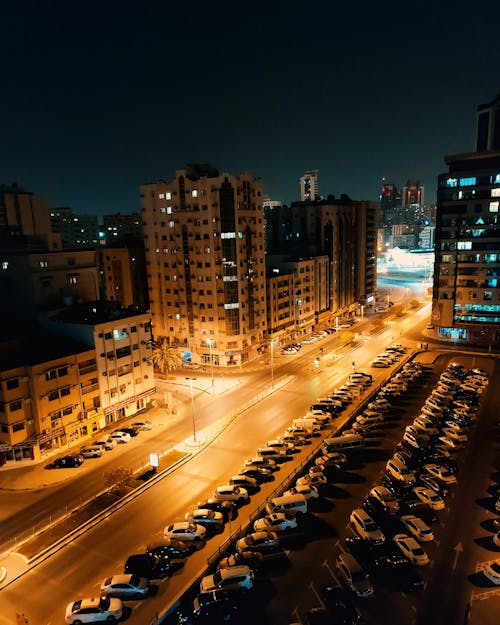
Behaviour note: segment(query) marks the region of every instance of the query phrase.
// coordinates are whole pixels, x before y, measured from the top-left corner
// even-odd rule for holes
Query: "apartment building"
[[[227,173],[221,173],[207,165],[188,165],[185,169],[177,171],[174,179],[168,182],[162,180],[141,186],[142,207],[150,307],[155,338],[166,337],[170,345],[177,348],[184,362],[202,363],[212,361],[214,365],[231,366],[240,364],[250,359],[262,343],[266,327],[265,262],[264,224],[261,183],[246,172],[237,177]]]
[[[500,226],[499,217],[500,195],[500,95],[494,101],[478,107],[477,140],[477,152],[448,156],[444,158],[449,170],[438,177],[437,215],[435,237],[435,260],[433,294],[432,321],[442,339],[476,345],[494,347],[500,347]]]

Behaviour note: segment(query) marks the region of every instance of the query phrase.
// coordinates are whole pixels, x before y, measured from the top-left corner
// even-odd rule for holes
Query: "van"
[[[294,494],[290,495],[284,495],[274,498],[266,504],[266,510],[267,514],[278,513],[287,513],[293,516],[299,516],[307,513],[307,501],[304,495],[298,494]]]
[[[349,552],[343,552],[337,557],[336,566],[339,576],[348,588],[354,592],[357,597],[366,597],[374,595],[374,589],[369,576],[365,573],[357,560]]]
[[[302,428],[311,434],[320,432],[321,428],[321,424],[313,417],[304,417],[300,418],[294,419],[293,424],[294,427]]]
[[[324,453],[329,453],[335,451],[347,452],[359,450],[365,448],[365,440],[360,434],[352,434],[352,435],[332,437],[326,438],[321,445],[321,451]]]

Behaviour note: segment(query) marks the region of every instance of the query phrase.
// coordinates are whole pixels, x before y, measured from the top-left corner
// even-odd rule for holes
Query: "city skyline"
[[[133,212],[140,209],[139,185],[169,177],[188,162],[206,162],[234,176],[245,170],[262,181],[265,194],[286,204],[299,198],[299,179],[307,170],[318,169],[320,194],[348,195],[354,199],[378,200],[382,177],[400,186],[408,179],[419,179],[426,189],[427,202],[435,201],[437,175],[445,171],[444,155],[473,151],[475,106],[493,99],[499,89],[492,81],[500,58],[500,48],[494,35],[494,4],[488,0],[480,12],[469,14],[463,1],[432,6],[432,14],[415,14],[395,3],[359,8],[323,6],[308,14],[298,2],[270,6],[255,4],[251,13],[222,2],[215,11],[200,3],[192,3],[189,15],[178,8],[152,2],[140,10],[110,2],[104,5],[69,6],[57,1],[47,5],[31,2],[3,7],[4,35],[1,44],[5,90],[0,107],[0,127],[4,148],[0,157],[0,182],[16,182],[43,197],[52,206],[70,206],[77,213]],[[467,47],[455,38],[459,32],[466,36]]]

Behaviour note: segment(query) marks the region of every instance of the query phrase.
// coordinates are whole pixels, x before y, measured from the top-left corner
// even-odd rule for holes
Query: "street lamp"
[[[274,362],[273,358],[274,350],[274,341],[272,338],[270,342],[271,356],[271,371],[272,385],[272,389],[274,389]]]
[[[194,377],[186,377],[185,379],[189,381],[190,387],[191,403],[192,417],[193,437],[193,441],[196,445],[197,442],[196,437],[195,414],[194,407],[193,384],[192,383],[198,379]]]
[[[211,383],[212,395],[215,395],[214,386],[214,377],[213,360],[212,349],[213,339],[209,338],[210,339],[206,339],[206,341],[209,347],[209,353],[211,369]]]

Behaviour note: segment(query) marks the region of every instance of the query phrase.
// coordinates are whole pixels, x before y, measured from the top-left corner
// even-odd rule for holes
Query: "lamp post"
[[[209,347],[209,352],[211,371],[211,383],[212,395],[215,395],[214,384],[214,377],[213,360],[212,349],[213,339],[210,338],[206,340],[206,341]]]
[[[274,389],[274,361],[273,357],[274,351],[274,341],[272,338],[270,342],[271,358],[271,375],[272,385],[272,389]]]
[[[191,404],[192,416],[193,438],[193,442],[195,443],[197,442],[196,437],[196,430],[195,417],[194,404],[193,385],[193,381],[194,381],[198,378],[192,377],[186,377],[185,379],[189,381],[190,386]]]

